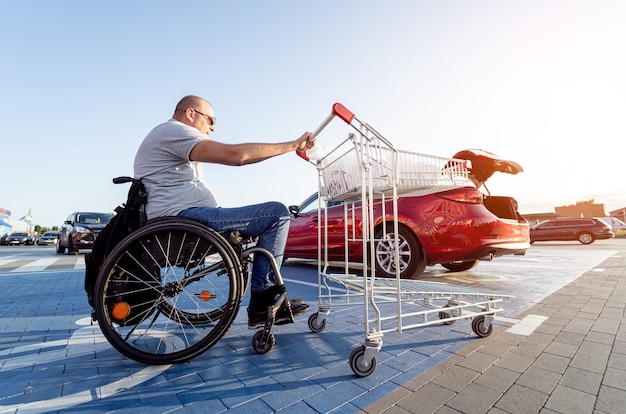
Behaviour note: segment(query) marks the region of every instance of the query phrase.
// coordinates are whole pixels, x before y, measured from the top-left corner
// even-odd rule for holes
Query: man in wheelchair
[[[315,140],[309,140],[311,133],[307,132],[296,140],[278,143],[255,143],[225,144],[209,139],[209,134],[215,130],[215,119],[213,107],[208,101],[196,96],[185,96],[176,106],[172,119],[155,127],[145,138],[138,149],[134,163],[134,178],[141,178],[148,194],[146,213],[148,219],[165,216],[181,216],[197,220],[219,232],[238,231],[245,237],[258,237],[257,246],[267,249],[272,253],[278,264],[282,263],[289,227],[289,213],[286,207],[277,201],[235,208],[220,208],[211,191],[203,181],[203,162],[237,166],[259,162],[275,156],[298,150],[310,149],[315,144]],[[253,330],[264,326],[267,318],[267,308],[282,292],[276,284],[269,260],[263,254],[255,254],[251,276],[251,297],[248,309],[248,327]],[[300,299],[290,299],[293,317],[306,313],[310,307]],[[288,309],[280,309],[275,318],[275,324],[292,322]]]

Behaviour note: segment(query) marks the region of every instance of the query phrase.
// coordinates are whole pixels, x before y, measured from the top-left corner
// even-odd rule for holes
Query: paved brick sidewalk
[[[500,327],[488,338],[473,342],[445,360],[364,409],[365,413],[565,413],[625,413],[626,407],[626,251],[621,251],[531,308],[518,317],[531,322],[525,335],[516,334],[506,327]],[[532,322],[548,318],[533,330]]]

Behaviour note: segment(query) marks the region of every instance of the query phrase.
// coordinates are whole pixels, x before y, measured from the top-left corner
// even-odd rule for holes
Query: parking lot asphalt
[[[467,320],[393,333],[385,334],[374,374],[364,378],[355,377],[348,363],[349,352],[364,341],[363,307],[332,308],[326,330],[316,335],[309,331],[305,316],[294,324],[275,327],[276,344],[270,353],[259,355],[253,351],[244,308],[226,336],[210,350],[191,361],[177,365],[147,366],[125,358],[107,343],[97,326],[90,323],[88,307],[82,287],[83,273],[79,264],[68,270],[57,270],[19,271],[28,268],[27,260],[0,263],[0,333],[0,413],[69,412],[91,413],[112,412],[186,413],[251,412],[345,413],[492,412],[622,412],[626,402],[626,332],[624,323],[626,242],[618,250],[567,248],[532,248],[525,257],[503,257],[467,272],[452,274],[437,270],[428,271],[423,279],[516,296],[503,302],[491,336],[478,339]],[[291,297],[302,297],[314,305],[317,299],[317,268],[300,264],[287,265],[283,272]]]

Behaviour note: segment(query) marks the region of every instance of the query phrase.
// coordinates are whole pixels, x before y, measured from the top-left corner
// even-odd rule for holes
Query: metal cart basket
[[[470,166],[468,161],[398,150],[371,126],[358,120],[353,113],[340,103],[335,103],[331,113],[311,136],[316,138],[337,116],[352,128],[347,138],[318,160],[311,161],[305,153],[297,154],[316,165],[318,173],[319,194],[318,201],[318,311],[309,318],[308,324],[311,332],[322,332],[326,326],[326,319],[332,307],[362,305],[364,314],[364,343],[352,351],[349,360],[353,373],[362,377],[370,375],[376,368],[376,356],[382,347],[382,338],[385,333],[437,324],[451,324],[460,319],[472,319],[472,330],[481,338],[491,334],[498,303],[511,296],[477,292],[449,284],[401,279],[398,246],[398,200],[399,196],[428,194],[469,185],[468,172]],[[341,203],[344,207],[345,263],[342,271],[330,272],[328,257],[328,221],[324,204]],[[396,274],[396,278],[381,278],[376,276],[374,243],[379,238],[386,239],[395,249],[393,268]],[[362,242],[363,260],[361,270],[355,274],[348,264],[348,242]],[[374,205],[382,208],[382,228],[374,228]],[[360,232],[348,223],[362,223]]]

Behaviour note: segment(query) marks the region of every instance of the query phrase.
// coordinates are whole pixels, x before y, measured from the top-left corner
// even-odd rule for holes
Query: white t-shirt
[[[134,163],[134,178],[141,178],[148,194],[148,200],[146,211],[148,219],[164,216],[173,216],[190,207],[217,207],[217,203],[212,193],[203,182],[203,164],[189,160],[189,155],[194,146],[208,137],[195,128],[184,124],[174,119],[171,119],[165,123],[158,125],[147,135],[137,151]]]

